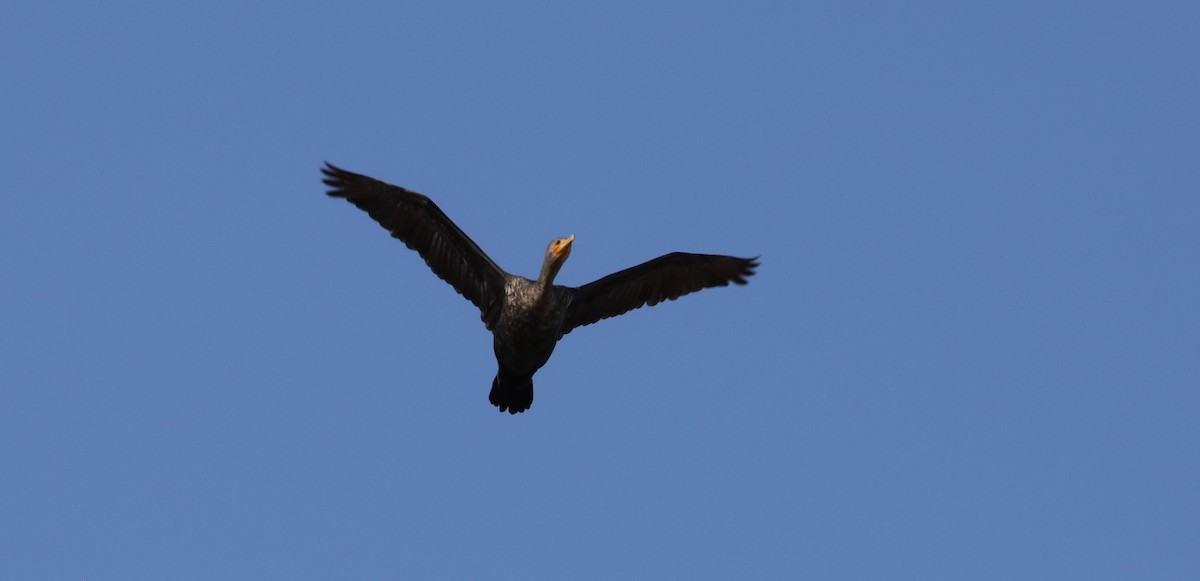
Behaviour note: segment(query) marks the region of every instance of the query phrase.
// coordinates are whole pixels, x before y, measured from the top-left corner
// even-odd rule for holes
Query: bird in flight
[[[546,363],[562,336],[581,326],[710,287],[745,284],[758,265],[755,258],[673,252],[578,287],[554,285],[554,279],[570,254],[575,236],[554,239],[547,247],[541,272],[536,280],[510,274],[499,267],[425,195],[327,164],[322,170],[329,197],[347,199],[422,257],[433,272],[480,309],[483,322],[492,334],[498,369],[488,399],[503,412],[514,414],[528,410],[533,401],[532,375]]]

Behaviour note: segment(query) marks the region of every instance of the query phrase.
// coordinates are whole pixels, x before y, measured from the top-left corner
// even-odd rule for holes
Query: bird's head
[[[548,257],[552,255],[555,261],[562,262],[566,260],[570,254],[572,244],[574,239],[574,234],[566,238],[557,238],[550,243],[547,250]]]
[[[571,246],[574,239],[574,234],[566,238],[557,238],[550,242],[547,248],[542,274],[540,278],[547,284],[550,284],[570,254]]]

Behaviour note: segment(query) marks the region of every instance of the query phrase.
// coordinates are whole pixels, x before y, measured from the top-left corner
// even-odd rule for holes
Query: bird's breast
[[[527,368],[529,372],[541,367],[549,357],[562,334],[561,330],[565,316],[565,306],[555,292],[541,293],[535,282],[514,278],[506,284],[505,302],[499,319],[493,330],[496,355],[506,365]]]

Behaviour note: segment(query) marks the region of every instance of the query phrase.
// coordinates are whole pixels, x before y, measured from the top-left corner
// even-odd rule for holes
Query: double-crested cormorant
[[[514,414],[530,408],[533,397],[532,375],[546,363],[560,338],[574,329],[648,305],[652,305],[709,287],[747,283],[746,278],[754,274],[758,259],[673,252],[577,288],[554,285],[553,280],[570,254],[574,236],[555,239],[547,247],[543,265],[537,281],[505,273],[427,197],[421,194],[327,164],[322,170],[329,196],[348,200],[421,255],[432,271],[480,309],[482,321],[494,335],[494,350],[499,368],[488,399],[501,410]]]

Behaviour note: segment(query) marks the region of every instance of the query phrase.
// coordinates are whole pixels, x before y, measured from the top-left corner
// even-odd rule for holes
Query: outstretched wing
[[[499,315],[506,275],[492,260],[427,197],[419,193],[345,170],[326,162],[323,182],[331,188],[327,193],[330,197],[344,198],[366,212],[395,237],[420,254],[434,273],[480,309],[482,319],[490,330]]]
[[[571,301],[568,307],[564,332],[633,310],[644,305],[653,305],[710,287],[727,286],[730,282],[741,285],[747,284],[746,277],[753,275],[758,260],[718,255],[710,255],[675,252],[607,276],[586,285],[573,289]]]

